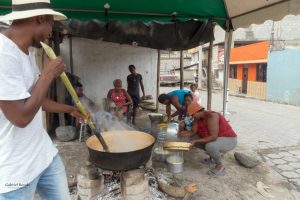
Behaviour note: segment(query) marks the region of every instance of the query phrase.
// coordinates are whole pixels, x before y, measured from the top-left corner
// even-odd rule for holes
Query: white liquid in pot
[[[142,132],[136,131],[108,131],[110,132],[105,132],[101,133],[101,134],[105,141],[108,147],[109,151],[109,152],[116,153],[129,152],[138,150],[143,149],[153,144],[155,140],[151,135]],[[94,150],[99,151],[104,151],[102,146],[97,137],[95,136],[91,136],[87,141],[86,143],[88,147]]]

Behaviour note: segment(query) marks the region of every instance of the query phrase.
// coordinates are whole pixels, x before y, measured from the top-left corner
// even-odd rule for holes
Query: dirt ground
[[[270,199],[263,196],[256,191],[256,185],[259,180],[270,188],[270,194],[275,197],[272,199],[285,200],[292,200],[300,199],[300,193],[295,190],[295,188],[276,172],[265,164],[263,163],[253,169],[248,169],[241,166],[237,163],[233,156],[233,152],[232,152],[225,156],[226,173],[224,176],[216,177],[212,177],[207,174],[207,171],[214,166],[212,165],[209,166],[201,164],[201,160],[206,156],[202,150],[198,149],[193,149],[192,151],[185,153],[184,158],[185,158],[184,169],[183,173],[175,175],[177,179],[182,180],[183,184],[187,184],[195,181],[198,185],[198,191],[194,194],[192,199],[197,200],[211,199],[212,200],[257,200]],[[158,170],[162,170],[165,174],[169,174],[164,163],[155,162],[154,167]]]
[[[233,156],[234,151],[247,151],[239,146],[235,150],[225,155],[226,174],[223,176],[214,178],[209,176],[207,172],[212,166],[203,165],[200,161],[206,156],[203,150],[198,149],[194,149],[184,154],[185,163],[183,173],[177,174],[176,178],[182,181],[183,184],[193,182],[198,183],[198,191],[192,195],[192,199],[197,200],[207,199],[216,200],[262,200],[267,199],[290,200],[295,200],[300,199],[300,193],[279,174],[263,162],[258,166],[252,169],[248,169],[241,166],[237,163]],[[88,152],[84,143],[80,143],[76,141],[64,143],[55,141],[54,142],[57,146],[65,164],[67,172],[69,185],[76,185],[76,175],[88,156]],[[147,112],[140,111],[137,121],[137,125],[140,129],[147,130],[150,126],[150,122],[147,116]],[[269,193],[275,197],[271,198],[264,197],[256,191],[256,183],[260,181],[270,188]],[[155,155],[153,161],[153,166],[157,172],[163,173],[164,175],[171,176],[171,174],[167,172],[166,164],[160,161],[156,161]]]

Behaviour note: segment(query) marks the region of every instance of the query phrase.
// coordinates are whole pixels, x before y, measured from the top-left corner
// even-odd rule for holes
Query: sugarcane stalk
[[[65,72],[63,72],[60,76],[63,82],[67,89],[74,101],[78,109],[83,115],[87,120],[87,123],[92,130],[95,130],[96,128],[92,122],[89,118],[88,114],[82,103],[80,101],[74,89]],[[48,57],[52,60],[56,59],[57,57],[54,52],[52,48],[45,44],[46,43],[41,42],[41,44]]]

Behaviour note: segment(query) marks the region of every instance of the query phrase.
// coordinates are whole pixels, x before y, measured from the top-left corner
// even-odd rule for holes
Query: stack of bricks
[[[136,169],[138,170],[133,170],[125,172],[122,173],[121,178],[121,189],[122,195],[124,200],[149,200],[149,188],[148,181],[145,177],[145,170],[143,169]]]
[[[78,200],[96,200],[98,195],[102,194],[104,190],[104,180],[102,176],[100,176],[95,167],[89,164],[81,168],[80,172],[77,176]]]

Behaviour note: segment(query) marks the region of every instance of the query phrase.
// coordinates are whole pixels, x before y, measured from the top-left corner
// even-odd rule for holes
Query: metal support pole
[[[183,78],[184,74],[183,59],[184,59],[183,56],[183,51],[180,51],[180,89],[183,89],[184,85],[184,76]]]
[[[74,73],[73,64],[73,46],[72,35],[69,35],[69,49],[70,63],[70,73],[73,74]]]
[[[223,87],[224,85],[223,92],[223,116],[225,117],[227,113],[228,93],[228,71],[230,59],[230,54],[232,39],[233,32],[231,29],[230,31],[226,31],[225,38],[224,55],[224,78]]]
[[[198,88],[202,88],[202,60],[203,62],[202,53],[203,55],[202,50],[202,46],[199,46],[198,49],[198,75],[197,73],[198,78],[198,82],[197,85],[198,83]]]
[[[158,50],[157,66],[157,82],[156,95],[157,93],[156,97],[157,95],[156,100],[156,112],[158,112],[159,108],[159,104],[158,100],[160,85],[160,71],[161,55],[160,50]]]
[[[55,31],[53,32],[54,40],[54,51],[57,56],[60,56],[60,37],[59,33],[60,35],[59,31]]]
[[[65,101],[65,87],[60,79],[56,79],[56,87],[57,101],[60,103],[64,103]],[[54,31],[54,50],[57,56],[58,55],[59,57],[60,53],[60,38],[59,33],[58,31]],[[64,113],[60,113],[58,114],[59,118],[59,124],[60,126],[64,126],[66,124],[65,122],[65,118]]]
[[[208,62],[207,73],[207,110],[211,110],[212,96],[212,65],[213,49],[213,41],[210,41],[209,46]]]

